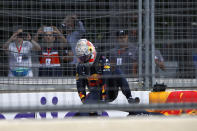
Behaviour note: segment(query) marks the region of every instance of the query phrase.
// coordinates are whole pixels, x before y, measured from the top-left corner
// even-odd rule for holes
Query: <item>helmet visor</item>
[[[85,63],[89,62],[89,61],[91,57],[91,53],[90,55],[78,56],[78,58],[80,61],[80,63]]]

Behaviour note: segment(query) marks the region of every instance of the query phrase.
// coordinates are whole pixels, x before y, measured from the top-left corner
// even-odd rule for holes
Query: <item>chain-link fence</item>
[[[113,73],[110,77],[116,77],[122,75],[127,79],[132,90],[142,90],[151,91],[153,86],[156,82],[165,84],[169,87],[179,89],[187,89],[196,87],[196,70],[197,56],[195,40],[197,21],[196,23],[197,2],[194,0],[136,0],[77,0],[35,0],[23,1],[12,0],[8,1],[2,0],[0,3],[0,30],[1,34],[0,39],[1,50],[0,55],[0,89],[5,92],[52,91],[76,91],[76,82],[75,78],[78,61],[75,50],[76,44],[79,39],[86,39],[93,43],[96,48],[97,53],[101,54],[110,60],[111,68],[122,71]]]
[[[155,48],[159,50],[163,56],[165,62],[164,63],[167,68],[163,71],[159,71],[162,77],[167,78],[174,79],[165,81],[170,85],[176,87],[192,87],[196,85],[196,61],[195,52],[196,46],[195,42],[196,14],[196,1],[191,0],[187,1],[165,1],[155,0],[155,26],[154,24],[155,31]]]

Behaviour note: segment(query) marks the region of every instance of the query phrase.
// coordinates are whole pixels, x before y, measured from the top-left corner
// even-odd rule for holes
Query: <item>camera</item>
[[[68,31],[69,30],[70,31],[74,29],[70,26],[65,25],[67,24],[61,24],[61,29],[64,31]]]
[[[21,32],[16,36],[19,38],[26,38],[28,34],[29,33]]]
[[[53,32],[53,28],[51,27],[44,27],[44,32]]]

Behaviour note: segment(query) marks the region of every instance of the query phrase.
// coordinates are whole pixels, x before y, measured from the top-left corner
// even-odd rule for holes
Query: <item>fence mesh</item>
[[[1,48],[0,55],[0,85],[2,101],[5,107],[12,105],[15,98],[19,106],[23,101],[22,96],[27,97],[25,107],[30,106],[33,97],[38,97],[39,104],[33,106],[44,105],[42,100],[48,95],[51,100],[52,90],[55,95],[60,95],[57,100],[69,97],[58,92],[76,92],[76,79],[75,81],[77,59],[75,50],[76,44],[79,39],[86,39],[93,43],[96,48],[97,52],[107,57],[111,61],[111,66],[120,69],[127,80],[132,91],[137,91],[132,95],[139,96],[142,100],[142,104],[146,104],[150,103],[149,94],[152,89],[155,82],[164,84],[171,88],[182,89],[194,89],[196,86],[197,55],[196,48],[196,30],[197,24],[196,20],[197,4],[196,0],[149,0],[145,1],[139,0],[61,0],[31,0],[27,1],[23,0],[19,1],[15,0],[2,0],[0,3],[0,34],[1,32],[0,41]],[[71,102],[62,100],[62,105],[64,106]],[[36,93],[30,95],[32,98],[28,98],[24,93]],[[119,98],[122,104],[125,104],[126,99]],[[69,98],[75,99],[79,97],[74,95]],[[121,74],[117,74],[109,77],[117,77]],[[145,93],[137,92],[144,89]],[[9,98],[9,93],[19,93],[17,94],[11,94]],[[152,54],[156,56],[151,58]],[[116,101],[117,106],[120,103]],[[20,46],[21,40],[23,44]],[[78,99],[76,103],[80,103]],[[14,107],[19,109],[20,107]]]
[[[195,58],[196,54],[195,48],[196,49],[195,43],[196,27],[196,2],[192,0],[186,1],[163,1],[157,0],[159,1],[155,1],[155,47],[160,50],[164,58],[166,67],[166,71],[162,73],[165,78],[175,78],[173,82],[172,86],[179,87],[184,86],[188,87],[195,86],[196,70],[196,62]]]

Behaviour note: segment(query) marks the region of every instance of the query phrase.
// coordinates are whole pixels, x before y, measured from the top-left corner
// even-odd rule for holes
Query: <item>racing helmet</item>
[[[93,64],[96,58],[96,51],[94,46],[91,42],[86,39],[80,39],[77,43],[75,50],[76,51],[76,55],[78,59],[78,62],[82,64],[86,64],[91,65]]]

